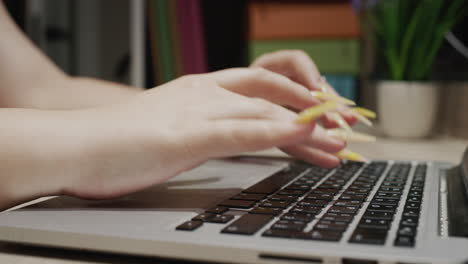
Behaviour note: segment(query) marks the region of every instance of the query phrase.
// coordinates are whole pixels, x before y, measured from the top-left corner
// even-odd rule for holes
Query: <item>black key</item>
[[[232,220],[235,217],[232,215],[223,215],[219,214],[217,215],[216,215],[212,218],[209,219],[205,222],[214,223],[226,223]]]
[[[420,196],[409,196],[407,199],[408,202],[419,202],[419,204],[422,200],[422,197]]]
[[[321,220],[328,221],[335,221],[346,222],[348,223],[352,221],[354,217],[354,215],[350,214],[343,214],[331,213],[327,213],[323,216],[322,216]]]
[[[238,219],[222,230],[221,233],[227,233],[236,234],[251,235],[255,233],[273,219],[273,215],[253,214],[245,214]]]
[[[268,201],[265,201],[258,206],[262,207],[266,207],[279,208],[286,209],[291,203],[292,202],[282,201],[266,200]]]
[[[389,192],[399,193],[401,194],[403,190],[403,188],[395,187],[382,187],[379,189],[380,191]]]
[[[323,230],[338,231],[343,232],[347,229],[348,225],[348,223],[344,222],[334,222],[322,220],[323,221],[319,221],[314,227],[314,230]]]
[[[271,194],[277,191],[281,188],[286,184],[298,176],[299,172],[293,170],[289,171],[285,170],[287,171],[282,171],[278,172],[243,191],[245,193],[254,193],[267,194]]]
[[[217,214],[221,214],[227,212],[229,209],[226,207],[217,206],[212,208],[211,208],[205,211],[208,213]]]
[[[333,206],[327,211],[330,213],[340,213],[355,214],[359,209],[358,207],[354,206]]]
[[[414,238],[415,237],[407,236],[400,235],[396,237],[394,244],[395,246],[408,247],[414,247],[415,243]]]
[[[290,221],[284,220],[280,220],[276,222],[271,226],[271,229],[289,230],[294,231],[301,231],[305,228],[306,224],[305,222],[297,221]]]
[[[402,226],[406,226],[415,227],[418,225],[418,217],[413,217],[403,216],[400,222],[401,227]]]
[[[303,200],[299,202],[298,205],[305,206],[311,206],[322,207],[328,204],[329,202],[330,201],[322,200]]]
[[[340,240],[342,236],[342,232],[333,231],[321,230],[313,230],[307,233],[305,238],[308,239],[324,241],[338,241]]]
[[[387,231],[384,230],[372,229],[357,228],[353,233],[350,240],[351,243],[374,244],[375,245],[384,245],[387,234]]]
[[[307,191],[311,189],[312,187],[311,185],[303,184],[290,184],[292,185],[288,185],[285,189],[286,190],[300,190]]]
[[[247,193],[239,193],[239,194],[232,197],[229,199],[236,200],[242,200],[255,201],[259,201],[263,200],[266,196],[265,194],[261,194]]]
[[[381,205],[372,203],[368,206],[367,210],[370,211],[383,212],[387,212],[394,213],[396,209],[396,206],[386,205]]]
[[[384,205],[398,206],[399,202],[398,200],[383,198],[374,198],[372,201],[373,204]]]
[[[379,198],[396,199],[400,199],[401,195],[402,194],[397,193],[383,192],[379,192],[381,191],[377,192],[376,197]]]
[[[334,195],[332,194],[316,194],[312,193],[305,197],[305,200],[322,200],[331,201],[333,199]]]
[[[280,195],[285,195],[296,196],[298,197],[303,195],[307,192],[306,191],[300,190],[284,190],[284,189],[277,193]]]
[[[359,189],[361,190],[347,190],[343,193],[345,194],[350,195],[365,195],[367,196],[369,192],[370,191],[363,189]]]
[[[393,213],[387,212],[370,211],[366,211],[364,215],[363,214],[363,218],[371,219],[384,220],[392,220],[393,218]]]
[[[419,217],[419,210],[415,209],[405,209],[403,212],[403,217]]]
[[[277,229],[268,229],[270,230],[266,230],[262,235],[262,236],[267,237],[287,238],[301,238],[301,237],[303,233],[301,232],[297,232],[289,230]]]
[[[338,191],[337,189],[321,188],[318,188],[316,189],[311,193],[316,194],[330,194],[335,195],[339,192]]]
[[[322,207],[310,206],[305,206],[297,205],[291,209],[290,212],[306,213],[311,214],[318,214],[322,209]]]
[[[333,204],[336,206],[353,206],[360,207],[362,204],[362,202],[358,200],[338,200]]]
[[[295,212],[290,212],[288,213],[287,213],[282,216],[281,217],[282,220],[295,221],[310,222],[315,219],[315,214],[311,214]]]
[[[196,229],[202,225],[204,223],[201,221],[188,221],[176,227],[176,230],[188,231],[192,231]]]
[[[358,226],[358,228],[379,229],[388,230],[390,227],[390,221],[392,220],[374,219],[365,218],[361,220]]]
[[[284,211],[282,209],[278,208],[271,208],[261,207],[257,207],[248,212],[251,214],[260,214],[273,215],[275,216],[280,214]]]
[[[318,188],[327,189],[338,189],[338,190],[342,188],[342,184],[338,184],[334,183],[336,184],[322,184],[318,186]]]
[[[398,235],[407,236],[413,237],[416,236],[416,227],[404,226],[400,226],[398,230]]]
[[[352,195],[346,194],[342,194],[344,195],[341,195],[339,199],[342,200],[352,200],[365,201],[366,199],[366,195],[360,194]]]
[[[194,221],[202,221],[204,222],[209,220],[215,216],[215,214],[209,213],[203,213],[198,215],[195,217],[191,219]]]
[[[419,210],[420,208],[420,203],[416,202],[407,202],[405,205],[405,209],[412,209]]]
[[[415,186],[410,188],[410,192],[413,191],[421,191],[422,192],[424,188],[422,187]]]
[[[346,190],[351,191],[358,191],[363,190],[368,193],[369,192],[372,190],[372,187],[367,188],[365,187],[355,186],[351,186]]]
[[[231,208],[238,208],[247,209],[253,207],[256,203],[256,201],[240,200],[234,200],[228,199],[230,200],[226,200],[220,203],[219,206],[221,206]]]
[[[270,196],[270,200],[279,201],[285,201],[294,202],[298,200],[298,198],[297,196],[289,195],[275,195],[271,197]]]

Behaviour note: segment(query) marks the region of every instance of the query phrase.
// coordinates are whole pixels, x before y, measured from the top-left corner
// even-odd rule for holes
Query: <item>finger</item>
[[[335,128],[339,127],[339,126],[335,120],[334,119],[334,118],[327,114],[324,114],[321,119],[322,123],[323,124],[325,128]],[[348,113],[347,114],[346,109],[343,109],[338,111],[343,118],[348,124],[352,126],[353,125],[357,122],[357,119]]]
[[[310,57],[302,50],[284,50],[265,55],[259,58],[254,62],[253,66],[260,66],[270,70],[286,76],[296,82],[301,84],[311,90],[320,90],[319,84],[321,76],[319,71],[316,65]]]
[[[229,90],[250,97],[260,97],[279,105],[287,106],[297,110],[301,110],[319,103],[320,101],[312,96],[305,87],[281,75],[262,68],[237,68],[210,73],[209,75],[216,80],[219,85]]]
[[[281,148],[282,151],[307,162],[323,167],[328,168],[332,168],[338,166],[340,163],[340,159],[334,155],[328,153],[320,150],[305,146],[292,146],[288,147]]]
[[[210,158],[230,156],[249,151],[256,151],[269,148],[296,144],[304,139],[313,131],[314,127],[313,123],[301,125],[294,122],[287,122],[275,120],[250,120],[222,120],[215,122],[208,132],[206,130],[204,138],[210,142],[204,142],[198,146],[194,147],[198,151],[209,151],[208,157]],[[209,150],[205,147],[210,145]],[[215,145],[211,144],[216,141]]]
[[[325,129],[318,125],[316,125],[315,128],[311,134],[302,144],[331,153],[336,153],[342,150],[346,147],[346,142],[342,140],[339,140],[329,135]]]

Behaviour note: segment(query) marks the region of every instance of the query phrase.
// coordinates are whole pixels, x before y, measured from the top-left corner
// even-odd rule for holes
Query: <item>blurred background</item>
[[[265,53],[283,49],[301,49],[311,56],[329,83],[342,95],[356,101],[362,105],[378,111],[379,85],[380,81],[399,81],[437,84],[436,102],[430,102],[435,110],[434,117],[427,116],[427,112],[416,118],[434,118],[430,123],[430,132],[420,136],[443,135],[468,138],[468,77],[468,23],[465,0],[460,1],[459,12],[452,7],[457,0],[427,0],[407,1],[401,0],[363,1],[329,0],[325,1],[307,0],[239,0],[233,1],[199,0],[4,0],[17,23],[48,56],[65,71],[72,75],[95,77],[136,86],[150,88],[185,74],[206,72],[232,67],[248,66],[255,58]],[[393,75],[385,54],[395,40],[397,58],[408,57],[406,69],[402,69],[401,75]],[[439,45],[436,34],[421,35],[425,32],[436,31],[436,25],[443,24],[450,16],[454,22],[442,36]],[[418,76],[405,75],[405,71],[422,68],[429,69]],[[432,61],[417,61],[417,54],[420,58],[430,57],[433,45],[436,52]],[[413,48],[398,54],[401,47],[412,44]],[[440,4],[440,13],[430,9],[431,5]],[[426,42],[429,52],[422,50]],[[434,18],[433,24],[428,23],[430,17]],[[390,102],[396,106],[402,102]]]

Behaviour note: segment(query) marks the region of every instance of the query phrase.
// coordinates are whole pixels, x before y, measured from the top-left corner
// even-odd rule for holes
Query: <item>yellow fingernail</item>
[[[329,91],[326,84],[324,83],[320,85],[320,89],[321,89],[323,93],[328,93]]]
[[[354,111],[366,117],[371,118],[376,118],[376,113],[368,109],[361,107],[355,107],[351,109],[355,110]]]
[[[327,102],[321,104],[304,110],[300,113],[299,114],[296,120],[297,123],[307,123],[318,118],[326,112],[329,111],[336,109],[339,105],[335,102],[331,101],[327,101]]]
[[[369,161],[360,154],[347,149],[344,149],[336,154],[339,158],[354,161],[363,162],[367,162]]]
[[[374,142],[376,141],[376,137],[367,134],[355,132],[350,132],[343,129],[335,128],[337,129],[331,129],[327,130],[327,133],[331,136],[335,138],[350,142]]]
[[[339,113],[333,112],[335,113],[331,113],[331,118],[335,121],[336,121],[339,126],[343,129],[349,132],[352,132],[352,130],[348,123],[347,123]]]
[[[372,122],[366,117],[359,113],[353,109],[348,109],[350,110],[346,112],[350,114],[353,116],[361,122],[368,126],[373,126]]]
[[[339,103],[345,104],[348,105],[355,105],[357,104],[353,101],[343,97],[330,93],[323,92],[317,91],[311,91],[312,96],[313,96],[318,99],[335,101]]]

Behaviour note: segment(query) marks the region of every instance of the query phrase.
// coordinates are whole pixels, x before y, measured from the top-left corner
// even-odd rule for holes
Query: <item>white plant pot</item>
[[[435,83],[427,82],[384,81],[377,83],[377,96],[378,112],[380,123],[384,133],[388,136],[402,138],[421,138],[429,135],[432,130],[437,111],[438,93],[438,88]]]

